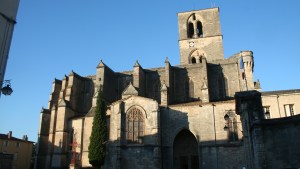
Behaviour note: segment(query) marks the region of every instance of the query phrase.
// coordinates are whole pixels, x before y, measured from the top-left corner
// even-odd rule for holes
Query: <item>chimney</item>
[[[8,139],[12,138],[12,131],[8,131],[10,132],[6,135],[8,135]]]
[[[28,141],[28,139],[27,135],[23,135],[23,139],[24,141]]]

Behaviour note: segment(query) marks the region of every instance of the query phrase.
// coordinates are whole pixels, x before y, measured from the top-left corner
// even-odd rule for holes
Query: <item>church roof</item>
[[[135,88],[132,83],[129,83],[129,84],[122,93],[122,95],[138,95],[138,89]]]

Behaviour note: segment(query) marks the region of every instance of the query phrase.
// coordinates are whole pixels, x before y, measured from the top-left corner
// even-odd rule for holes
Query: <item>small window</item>
[[[17,142],[16,145],[17,148],[21,147],[20,146],[20,142]]]
[[[265,119],[270,119],[271,118],[270,115],[270,106],[265,106],[263,107],[264,111]]]
[[[197,36],[199,37],[203,37],[202,23],[199,21],[197,21]]]
[[[192,64],[195,64],[196,62],[196,58],[194,57],[193,56],[191,60]]]
[[[284,106],[286,117],[291,116],[295,115],[294,114],[294,104],[286,104],[288,105],[284,105]]]
[[[230,142],[234,142],[239,141],[238,138],[238,123],[236,117],[236,113],[230,110],[231,111],[229,111],[225,114],[224,119],[226,122],[224,128],[228,133],[227,132],[228,137],[228,141]]]
[[[194,28],[193,23],[190,22],[188,25],[188,38],[192,38],[194,34]]]

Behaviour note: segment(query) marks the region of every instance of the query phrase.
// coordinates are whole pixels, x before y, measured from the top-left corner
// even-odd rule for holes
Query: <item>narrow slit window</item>
[[[190,22],[188,25],[188,38],[192,38],[194,33],[194,28],[193,23]]]
[[[200,21],[197,21],[197,36],[199,37],[203,37],[203,33],[202,24]]]
[[[196,58],[194,57],[192,57],[191,62],[193,64],[197,63],[196,62]]]

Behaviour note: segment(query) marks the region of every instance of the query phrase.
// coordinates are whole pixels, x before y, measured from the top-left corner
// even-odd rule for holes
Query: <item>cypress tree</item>
[[[88,156],[89,158],[89,163],[94,167],[98,169],[102,168],[101,167],[104,163],[106,151],[106,143],[105,145],[107,135],[106,116],[106,112],[105,103],[102,97],[102,90],[100,89],[98,93],[97,101],[96,106],[95,113],[93,121],[92,132],[90,138],[90,143],[88,148],[89,152]]]

